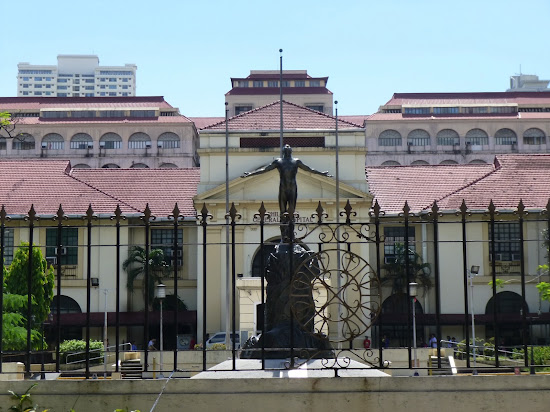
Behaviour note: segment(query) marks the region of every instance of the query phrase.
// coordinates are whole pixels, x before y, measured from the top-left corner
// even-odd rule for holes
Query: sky
[[[134,0],[55,1],[29,0],[18,2],[5,0],[2,5],[0,73],[0,96],[16,96],[17,63],[57,65],[57,54],[94,54],[99,56],[100,65],[113,66],[135,63],[137,67],[137,95],[161,96],[188,117],[224,116],[224,94],[231,89],[230,77],[246,77],[251,70],[279,70],[279,49],[283,49],[283,68],[290,70],[306,70],[314,77],[329,77],[327,87],[333,92],[340,115],[364,115],[373,113],[395,93],[414,92],[483,92],[506,91],[510,76],[523,73],[550,80],[550,0],[463,0],[458,2],[422,0],[288,1],[165,0],[161,2]]]

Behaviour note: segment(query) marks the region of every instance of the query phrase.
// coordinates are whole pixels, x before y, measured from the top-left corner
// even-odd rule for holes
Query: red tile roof
[[[506,120],[522,118],[524,114],[536,115],[529,118],[547,118],[549,113],[542,112],[524,113],[523,112],[518,114],[515,113],[511,114],[467,114],[445,115],[404,115],[401,113],[374,113],[368,117],[367,122],[376,121],[428,121],[436,119],[439,120],[484,120],[497,119]]]
[[[162,96],[131,96],[129,97],[0,97],[0,110],[5,111],[13,110],[53,108],[62,108],[113,107],[148,107],[173,108],[170,104],[166,102]]]
[[[335,117],[325,114],[285,101],[283,101],[283,116],[284,130],[327,130],[335,128]],[[280,102],[277,101],[268,105],[231,117],[228,121],[228,130],[280,130]],[[338,129],[361,129],[362,126],[338,118]],[[205,131],[214,130],[225,130],[225,120],[204,128]]]
[[[422,105],[431,106],[439,104],[494,104],[517,103],[521,105],[537,104],[550,104],[550,92],[490,92],[488,93],[395,93],[389,101],[384,105],[389,106],[399,106],[408,104],[413,105]]]
[[[181,214],[187,217],[194,217],[193,196],[197,195],[197,188],[200,178],[200,168],[177,169],[73,169],[69,175],[103,193],[111,195],[122,202],[141,212],[145,209],[147,202],[154,215],[158,218],[168,217],[172,212],[177,201]]]
[[[208,126],[218,123],[225,120],[225,117],[190,117],[189,119],[193,122],[198,130],[205,128]]]
[[[406,199],[413,214],[430,209],[435,200],[441,210],[458,210],[464,200],[469,210],[487,210],[491,199],[497,209],[516,209],[521,199],[526,208],[539,209],[546,208],[550,195],[550,155],[517,154],[519,155],[497,155],[494,164],[484,164],[416,166],[372,167],[366,168],[367,180],[371,191],[383,210],[388,214],[401,213]]]
[[[195,217],[192,198],[196,193],[200,173],[198,169],[71,169],[69,161],[63,160],[20,160],[16,161],[0,161],[0,204],[4,205],[8,215],[26,215],[33,204],[37,215],[55,215],[61,203],[65,215],[84,215],[90,204],[96,214],[113,214],[118,204],[124,214],[140,214],[148,201],[153,214],[159,217],[164,217],[170,214],[176,202],[184,215],[190,217]]]
[[[179,115],[177,116],[163,116],[148,118],[137,118],[131,117],[109,118],[105,117],[97,118],[78,118],[54,119],[47,118],[47,119],[35,117],[21,117],[17,118],[17,125],[60,124],[76,124],[80,125],[85,124],[108,124],[131,123],[155,123],[170,124],[174,123],[178,124],[185,123],[193,123],[190,119],[185,116]]]

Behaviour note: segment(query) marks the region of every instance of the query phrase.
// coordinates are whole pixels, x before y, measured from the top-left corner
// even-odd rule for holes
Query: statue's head
[[[287,158],[291,157],[292,152],[292,148],[287,144],[283,147],[283,157]]]

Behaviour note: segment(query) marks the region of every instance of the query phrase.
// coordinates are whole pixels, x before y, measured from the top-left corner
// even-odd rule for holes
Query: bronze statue
[[[246,172],[240,177],[246,177],[261,174],[276,169],[279,171],[280,177],[279,196],[278,196],[281,218],[282,221],[285,213],[289,213],[289,219],[293,220],[296,205],[297,195],[297,188],[296,177],[298,168],[307,171],[324,176],[331,177],[328,171],[320,172],[306,165],[299,158],[292,158],[292,149],[288,144],[283,147],[283,157],[275,159],[269,164],[251,172]]]

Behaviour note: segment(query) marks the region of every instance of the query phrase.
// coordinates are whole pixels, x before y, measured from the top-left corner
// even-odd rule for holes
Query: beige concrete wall
[[[440,409],[450,410],[501,411],[545,411],[550,401],[550,375],[514,376],[401,377],[351,378],[255,379],[231,379],[221,380],[199,379],[179,379],[169,381],[155,409],[159,412],[184,410],[203,411],[238,411],[252,408],[264,411],[362,411],[397,412],[424,411]],[[78,412],[110,411],[119,408],[150,410],[164,386],[165,380],[103,381],[42,381],[32,390],[33,402],[41,408],[48,408],[52,411],[66,411],[72,408]],[[11,405],[8,390],[23,394],[34,382],[27,381],[17,382],[0,382],[0,410],[6,410]]]

